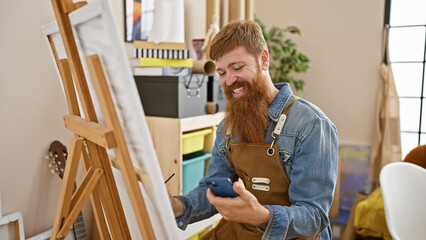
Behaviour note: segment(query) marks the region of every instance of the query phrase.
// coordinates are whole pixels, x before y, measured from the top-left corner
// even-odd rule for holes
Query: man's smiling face
[[[235,98],[242,96],[247,92],[249,85],[252,86],[254,79],[258,76],[260,69],[259,64],[253,55],[249,54],[243,47],[238,47],[222,55],[216,61],[217,68],[217,72],[220,78],[220,82],[225,91],[227,91]]]

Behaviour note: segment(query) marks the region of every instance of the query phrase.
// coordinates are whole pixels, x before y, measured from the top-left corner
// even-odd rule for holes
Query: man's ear
[[[269,67],[269,53],[267,49],[263,49],[261,52],[260,57],[261,62],[261,66],[263,70],[267,70]]]

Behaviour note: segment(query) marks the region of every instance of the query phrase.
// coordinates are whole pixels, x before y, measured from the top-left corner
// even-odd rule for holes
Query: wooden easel
[[[105,77],[99,57],[95,55],[87,57],[87,61],[90,73],[105,120],[106,125],[99,125],[84,73],[77,47],[68,16],[69,13],[88,3],[84,2],[73,3],[72,0],[51,0],[60,33],[68,59],[59,59],[54,45],[51,36],[48,37],[62,80],[70,114],[64,116],[65,127],[74,132],[75,136],[70,142],[68,160],[62,184],[52,232],[51,239],[64,239],[82,208],[90,196],[92,208],[101,239],[131,239],[130,234],[106,150],[112,148],[116,151],[117,159],[143,239],[156,239],[153,230],[138,182],[138,177],[133,167],[124,137]],[[85,175],[74,194],[72,194],[80,156]],[[76,92],[76,88],[85,118],[81,118]]]

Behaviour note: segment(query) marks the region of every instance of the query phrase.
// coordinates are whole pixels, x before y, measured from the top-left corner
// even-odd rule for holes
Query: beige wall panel
[[[299,49],[310,58],[310,70],[298,76],[306,82],[305,88],[306,98],[319,106],[328,115],[338,128],[340,142],[345,142],[361,144],[370,144],[373,130],[375,109],[380,78],[379,73],[382,30],[384,15],[384,0],[373,1],[367,0],[352,1],[346,0],[308,1],[273,0],[265,1],[255,0],[255,12],[260,19],[264,20],[267,26],[279,26],[283,27],[293,25],[301,28],[301,36],[291,37],[298,45]]]
[[[218,18],[218,19],[220,23],[220,0],[206,0],[206,30],[207,32],[210,26],[213,22],[213,17],[215,14]]]
[[[220,0],[220,28],[221,28],[229,22],[229,0]]]
[[[229,0],[229,22],[236,20],[245,19],[245,0]]]

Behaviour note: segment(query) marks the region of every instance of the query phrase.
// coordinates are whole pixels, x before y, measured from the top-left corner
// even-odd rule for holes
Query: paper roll
[[[216,102],[209,102],[211,101],[207,102],[206,106],[206,110],[207,114],[214,114],[218,112],[219,106]]]
[[[206,34],[210,26],[213,22],[213,16],[216,15],[219,19],[219,23],[220,21],[220,0],[206,0]]]
[[[221,28],[226,25],[229,21],[229,0],[221,0],[220,5],[220,28]]]
[[[216,66],[214,62],[211,60],[196,60],[194,61],[193,62],[193,73],[199,73],[206,74],[210,76],[214,75],[216,70]]]
[[[252,0],[245,0],[245,19],[248,20],[253,21],[254,19],[254,1]]]
[[[229,22],[231,22],[235,20],[240,20],[245,19],[245,0],[229,0]]]

